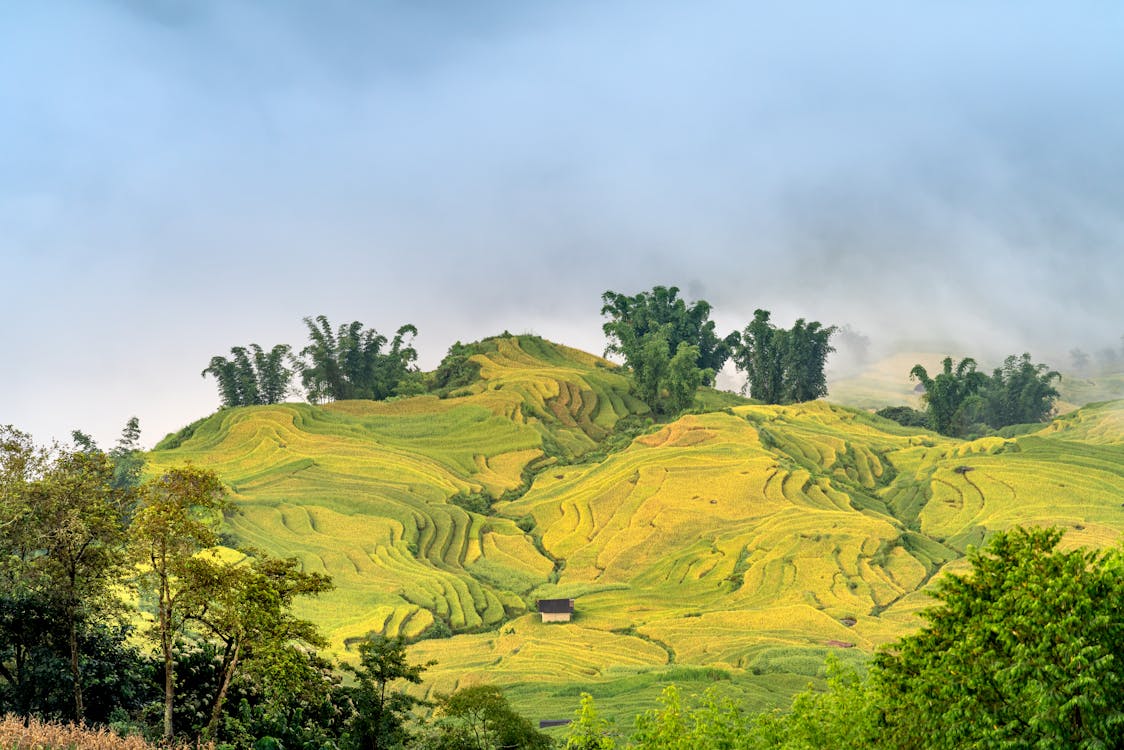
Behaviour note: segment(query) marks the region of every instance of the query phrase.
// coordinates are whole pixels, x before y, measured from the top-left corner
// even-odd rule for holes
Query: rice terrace
[[[777,706],[821,673],[828,652],[856,659],[918,626],[917,611],[931,604],[923,589],[942,571],[956,571],[968,545],[981,545],[988,532],[1020,524],[1064,527],[1067,545],[1111,546],[1124,528],[1124,407],[1119,402],[1087,407],[1023,435],[963,441],[896,424],[865,412],[821,402],[781,406],[755,405],[716,391],[702,396],[714,406],[647,429],[621,450],[586,461],[622,421],[646,412],[618,368],[605,360],[533,337],[496,338],[477,356],[480,380],[440,398],[428,394],[384,403],[345,401],[318,406],[286,404],[223,410],[160,444],[149,457],[154,468],[190,461],[223,477],[239,510],[228,522],[237,539],[331,576],[338,587],[302,611],[322,627],[337,655],[371,632],[417,639],[439,623],[446,638],[418,641],[410,650],[417,660],[438,660],[427,676],[427,690],[447,692],[481,681],[500,683],[521,709],[546,716],[569,716],[579,690],[602,696],[603,711],[624,715],[652,703],[670,676],[697,687],[717,680],[753,708]],[[542,625],[533,607],[536,599],[575,597],[575,619],[568,625]],[[463,509],[455,500],[466,494],[486,494],[492,507],[484,514]]]
[[[1124,138],[1122,4],[1027,3],[455,2],[188,0],[0,1],[0,307],[0,750],[958,750],[965,748],[1124,750]]]
[[[704,301],[687,304],[672,286],[630,296],[605,292],[604,331],[621,364],[531,335],[501,335],[454,346],[434,372],[418,371],[410,324],[389,340],[358,322],[335,327],[323,316],[305,319],[309,346],[234,347],[203,370],[218,386],[223,407],[140,452],[135,418],[109,453],[77,431],[74,448],[38,448],[20,431],[5,427],[4,457],[10,580],[27,591],[9,598],[14,611],[39,612],[38,596],[61,596],[58,623],[69,623],[67,691],[35,697],[44,635],[23,629],[24,614],[10,620],[5,689],[29,714],[52,718],[40,705],[72,705],[79,720],[101,712],[131,733],[155,734],[154,708],[163,705],[162,737],[245,745],[263,737],[284,743],[458,746],[467,732],[502,732],[473,746],[613,745],[617,736],[645,748],[688,739],[684,715],[701,731],[745,732],[745,721],[757,721],[756,743],[807,742],[805,723],[826,724],[816,736],[913,745],[917,724],[904,706],[887,710],[883,684],[942,616],[933,607],[996,564],[1001,576],[1035,575],[1023,568],[1085,559],[1091,574],[1124,569],[1092,550],[1118,550],[1124,523],[1124,401],[1090,403],[1057,417],[1059,372],[1014,354],[988,376],[969,358],[913,367],[925,412],[901,404],[873,412],[828,402],[824,367],[837,328],[801,319],[785,330],[760,309],[745,330],[719,338]],[[134,675],[104,695],[82,643],[94,637]],[[746,374],[749,397],[713,388],[716,371],[729,358]],[[123,596],[125,608],[98,625],[85,608]],[[409,708],[429,708],[430,728],[410,730]],[[142,634],[160,644],[162,660],[144,659]],[[299,374],[308,402],[286,401]],[[326,718],[292,719],[319,705]],[[1024,584],[1001,583],[999,590],[1027,594]],[[1023,557],[999,566],[988,554]],[[193,719],[185,693],[204,707]],[[1063,722],[1066,737],[1089,729]],[[1015,695],[999,705],[1021,712]],[[1079,617],[1064,601],[1058,616]],[[20,515],[38,502],[41,515]]]

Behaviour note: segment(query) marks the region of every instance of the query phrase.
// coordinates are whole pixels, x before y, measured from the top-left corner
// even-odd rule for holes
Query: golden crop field
[[[932,580],[960,569],[966,548],[1011,525],[1057,525],[1067,530],[1065,544],[1114,545],[1124,531],[1124,401],[1089,406],[1021,437],[960,441],[889,422],[859,410],[819,402],[767,407],[712,394],[704,398],[715,409],[651,427],[615,453],[595,454],[623,417],[645,414],[619,370],[605,360],[532,337],[496,338],[479,361],[482,380],[448,398],[425,396],[380,403],[289,404],[224,410],[195,425],[190,434],[151,455],[152,470],[189,461],[218,471],[239,510],[228,522],[237,541],[301,560],[307,569],[330,573],[338,588],[301,612],[319,622],[343,659],[356,640],[374,632],[417,638],[439,620],[455,635],[416,642],[411,651],[417,660],[437,659],[424,688],[432,693],[487,680],[507,687],[517,707],[531,716],[568,717],[584,689],[610,714],[625,715],[673,679],[701,689],[712,683],[756,708],[778,705],[821,673],[827,653],[858,660],[918,625]],[[537,598],[575,598],[573,622],[546,625],[534,613]],[[465,493],[483,493],[494,500],[488,516],[468,511],[453,502]]]

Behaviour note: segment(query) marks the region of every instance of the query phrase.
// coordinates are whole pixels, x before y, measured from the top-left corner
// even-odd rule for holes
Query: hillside
[[[605,360],[532,337],[492,339],[477,356],[481,380],[445,398],[426,396],[381,403],[290,404],[223,410],[165,441],[150,457],[155,468],[189,461],[218,471],[239,507],[228,528],[240,543],[299,558],[308,569],[331,573],[339,588],[303,613],[320,622],[338,652],[370,632],[432,637],[413,646],[416,658],[440,662],[427,675],[428,689],[446,691],[481,679],[506,685],[519,706],[534,716],[571,714],[581,689],[594,692],[609,712],[628,712],[651,700],[661,680],[718,685],[756,707],[780,704],[820,671],[827,652],[858,658],[917,625],[926,585],[993,530],[1016,524],[1056,524],[1068,529],[1068,544],[1112,544],[1124,528],[1124,402],[1093,405],[1018,438],[989,438],[967,443],[900,426],[856,410],[820,402],[789,406],[760,406],[725,398],[729,406],[650,428],[629,441],[644,406],[629,395],[627,378]],[[533,612],[535,598],[576,597],[578,611],[572,624],[543,625]]]

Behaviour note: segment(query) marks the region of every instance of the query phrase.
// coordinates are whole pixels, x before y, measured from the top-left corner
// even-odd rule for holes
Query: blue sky
[[[447,2],[87,0],[0,4],[0,259],[3,263],[0,418],[46,439],[80,428],[111,444],[128,416],[139,415],[146,444],[217,407],[214,384],[198,375],[212,356],[246,343],[303,345],[302,317],[324,313],[335,323],[357,319],[388,333],[407,321],[417,324],[423,365],[432,368],[453,341],[524,330],[599,352],[599,294],[672,284],[712,302],[722,329],[740,328],[762,306],[784,324],[799,316],[856,327],[881,347],[912,339],[979,356],[1112,346],[1124,331],[1124,125],[1123,7],[1116,3]]]

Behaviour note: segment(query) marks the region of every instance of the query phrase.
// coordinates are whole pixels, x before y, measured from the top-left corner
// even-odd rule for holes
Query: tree
[[[472,360],[472,356],[482,352],[479,344],[463,344],[458,340],[452,345],[434,372],[432,380],[432,390],[439,390],[451,389],[466,386],[480,379],[480,364]]]
[[[827,356],[835,350],[828,342],[837,329],[833,326],[823,327],[817,320],[807,324],[802,317],[796,321],[792,329],[786,333],[783,358],[784,370],[782,381],[782,400],[786,403],[797,403],[814,400],[827,395],[825,368]]]
[[[340,326],[334,333],[328,319],[324,315],[304,319],[311,341],[301,352],[297,365],[310,402],[317,403],[330,400],[359,399],[383,400],[397,394],[400,386],[414,371],[417,354],[411,343],[418,330],[411,324],[405,324],[398,329],[388,352],[383,350],[389,340],[374,329],[365,329],[359,321]]]
[[[587,693],[582,693],[580,704],[575,721],[570,725],[564,748],[568,750],[615,750],[617,744],[611,734],[611,726],[608,721],[601,717],[596,708],[593,697]]]
[[[243,347],[232,347],[230,359],[220,356],[213,356],[208,366],[201,372],[202,376],[212,375],[216,379],[223,406],[228,407],[282,403],[288,393],[294,371],[286,364],[292,349],[286,344],[275,345],[267,354],[258,344],[251,344],[249,351]]]
[[[709,319],[711,307],[707,301],[699,300],[688,306],[684,299],[678,298],[679,288],[656,286],[651,291],[629,296],[607,290],[602,296],[603,306],[600,314],[611,319],[603,325],[603,331],[608,340],[606,352],[621,355],[633,370],[633,359],[649,336],[661,331],[667,341],[669,352],[678,352],[681,343],[697,347],[695,364],[704,374],[704,384],[711,385],[715,375],[729,358],[736,333],[720,340],[715,332],[715,323]]]
[[[404,641],[375,635],[359,645],[359,665],[342,664],[343,669],[355,675],[355,685],[348,691],[354,710],[354,717],[350,726],[350,737],[357,750],[382,750],[404,744],[410,735],[406,725],[411,710],[416,706],[423,705],[424,701],[402,690],[394,688],[394,683],[401,681],[420,685],[422,673],[435,662],[424,664],[408,664]]]
[[[984,418],[988,425],[997,429],[1005,426],[1046,421],[1053,411],[1054,402],[1060,395],[1053,382],[1061,379],[1059,372],[1051,370],[1046,364],[1033,363],[1029,353],[1025,353],[1019,357],[1012,355],[1006,358],[1002,366],[995,369],[990,381],[984,391]]]
[[[89,439],[79,440],[77,449],[35,446],[27,435],[10,428],[0,428],[0,594],[0,673],[7,687],[0,691],[0,701],[19,713],[64,716],[83,722],[88,716],[87,685],[94,684],[95,717],[104,707],[103,697],[128,681],[105,675],[108,662],[113,673],[123,676],[135,673],[122,633],[125,627],[116,621],[122,606],[117,593],[125,578],[124,539],[125,509],[132,491],[115,483],[116,464]]]
[[[689,306],[678,296],[678,287],[655,286],[651,291],[629,296],[610,291],[603,293],[602,315],[611,319],[602,326],[608,341],[606,354],[620,354],[633,372],[637,395],[657,414],[672,415],[691,405],[698,386],[713,384],[715,375],[729,357],[736,333],[720,340],[715,333],[715,323],[709,320],[711,306],[702,299]]]
[[[929,419],[926,413],[907,406],[893,406],[891,407],[884,407],[876,412],[877,416],[896,422],[902,426],[923,428],[929,426]]]
[[[550,737],[536,730],[529,720],[515,712],[497,686],[481,684],[463,688],[448,696],[438,696],[436,713],[440,717],[436,735],[427,743],[435,750],[498,750],[506,748],[518,748],[522,750],[543,749],[553,746]]]
[[[824,326],[817,321],[809,323],[802,318],[797,320],[791,330],[777,328],[772,324],[770,311],[759,309],[754,312],[754,318],[743,331],[735,348],[733,357],[738,370],[746,373],[749,396],[768,404],[791,403],[813,400],[827,394],[825,369],[827,356],[835,350],[830,344],[831,337],[837,330],[835,326]]]
[[[749,396],[767,404],[781,403],[784,379],[784,359],[786,331],[777,329],[770,321],[771,312],[757,308],[752,322],[742,332],[738,346],[735,350],[734,357],[737,369],[746,373]]]
[[[138,418],[134,416],[127,421],[117,444],[108,454],[114,465],[114,487],[122,489],[139,487],[145,461],[139,442],[141,432]],[[80,430],[72,430],[71,435],[76,451],[90,454],[103,452],[91,436]]]
[[[1069,354],[1073,370],[1080,374],[1084,375],[1089,371],[1090,359],[1089,355],[1080,348],[1075,348],[1070,350]]]
[[[155,599],[156,619],[154,631],[164,666],[164,703],[163,736],[166,743],[173,739],[173,710],[175,698],[175,666],[174,651],[177,635],[192,614],[192,591],[198,584],[195,579],[200,563],[195,555],[218,544],[215,515],[225,507],[224,490],[216,475],[210,471],[188,466],[170,469],[141,487],[142,503],[130,529],[136,561],[144,567],[139,580],[143,589]]]
[[[105,454],[61,451],[54,456],[38,479],[28,487],[28,509],[34,518],[37,531],[35,544],[40,550],[36,563],[41,570],[45,595],[56,600],[66,628],[75,719],[81,723],[85,718],[79,637],[83,623],[103,616],[120,606],[114,589],[125,579],[124,530],[121,512],[123,491],[114,488],[114,466]]]
[[[134,416],[128,420],[116,445],[108,454],[114,465],[114,474],[113,487],[120,489],[131,489],[140,486],[145,459],[139,443],[141,432],[138,418]]]
[[[251,551],[253,557],[239,564],[228,564],[197,556],[189,562],[194,587],[184,594],[192,601],[193,619],[202,626],[203,635],[216,641],[221,657],[217,690],[212,702],[209,720],[202,736],[214,739],[230,685],[245,659],[255,660],[284,668],[288,650],[294,643],[309,646],[326,646],[313,623],[296,617],[290,612],[296,597],[317,595],[332,588],[330,578],[322,574],[302,572],[296,558],[276,559],[258,551]]]
[[[970,551],[971,574],[941,578],[933,594],[942,604],[926,613],[927,626],[877,657],[874,677],[880,697],[886,746],[928,748],[979,747],[1124,747],[1124,624],[1124,559],[1119,551],[1059,550],[1060,530],[1016,529],[996,534],[985,549]]]
[[[979,399],[974,397],[988,385],[988,377],[983,373],[977,372],[975,359],[965,357],[954,368],[952,357],[946,357],[942,362],[943,371],[934,377],[930,377],[923,365],[917,364],[910,370],[910,377],[919,381],[924,389],[923,399],[930,421],[930,426],[941,434],[955,436],[963,434],[973,421],[973,408],[979,407]]]

